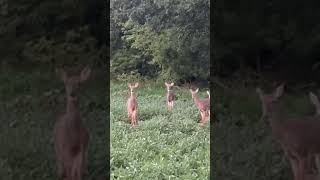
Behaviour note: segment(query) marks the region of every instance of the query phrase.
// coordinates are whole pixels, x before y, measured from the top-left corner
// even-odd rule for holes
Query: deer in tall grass
[[[172,111],[174,105],[175,99],[176,101],[176,96],[174,92],[173,93],[172,88],[174,84],[175,83],[170,83],[170,84],[166,82],[165,83],[165,84],[167,91],[166,97],[167,105],[169,111]]]
[[[57,69],[56,72],[64,83],[66,94],[66,111],[64,115],[56,121],[54,128],[53,135],[56,156],[58,176],[65,180],[81,180],[83,177],[85,171],[87,158],[87,153],[89,138],[89,133],[83,122],[80,114],[79,103],[78,94],[79,96],[80,85],[86,81],[89,77],[91,72],[90,68],[86,67],[81,71],[80,75],[76,76],[68,76],[66,72],[62,69]]]
[[[292,119],[288,117],[288,115],[281,112],[280,109],[279,99],[283,93],[284,86],[282,83],[272,94],[266,94],[259,88],[256,89],[262,103],[262,113],[261,120],[262,120],[271,126],[272,133],[274,137],[278,142],[281,146],[285,154],[290,162],[293,173],[294,180],[305,180],[314,179],[312,172],[312,160],[316,154],[320,153],[320,121],[315,118],[311,117],[306,117],[298,119]]]
[[[137,102],[136,97],[134,94],[134,89],[136,89],[139,85],[139,83],[129,83],[128,85],[130,89],[130,96],[127,101],[127,105],[128,117],[131,123],[131,127],[133,127],[137,125],[138,124],[137,119],[137,110],[138,106]]]
[[[198,97],[197,93],[198,93],[199,88],[198,88],[195,90],[190,89],[190,91],[192,95],[192,99],[193,99],[195,104],[196,104],[198,110],[199,110],[201,118],[199,123],[201,127],[202,126],[207,122],[210,116],[210,99],[208,98],[202,100]]]

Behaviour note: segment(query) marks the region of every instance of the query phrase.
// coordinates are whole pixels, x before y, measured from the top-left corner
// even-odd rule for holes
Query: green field
[[[138,98],[138,126],[135,128],[131,128],[127,116],[126,105],[126,101],[130,91],[126,83],[111,83],[110,95],[111,137],[111,179],[124,179],[128,180],[135,179],[139,180],[146,179],[181,179],[185,180],[194,179],[209,179],[210,159],[210,138],[210,123],[208,123],[201,129],[197,123],[200,116],[192,99],[189,90],[184,88],[175,89],[178,99],[174,107],[173,112],[168,112],[166,106],[166,101],[164,84],[160,84],[147,82],[142,84],[137,90]],[[206,98],[205,89],[200,89],[200,97]]]
[[[54,147],[51,140],[52,136],[53,125],[58,117],[65,111],[65,93],[63,84],[54,73],[54,69],[38,68],[26,69],[12,69],[5,67],[0,73],[0,139],[0,179],[11,180],[57,180]],[[106,123],[107,125],[106,96],[105,77],[98,71],[93,70],[93,76],[83,87],[81,93],[80,102],[83,116],[91,136],[89,144],[89,163],[88,165],[89,175],[87,176],[89,180],[105,180],[107,168],[106,151]]]

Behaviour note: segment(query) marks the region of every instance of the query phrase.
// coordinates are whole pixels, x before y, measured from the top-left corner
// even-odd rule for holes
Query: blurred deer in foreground
[[[68,77],[65,71],[61,69],[57,69],[56,71],[59,76],[64,83],[65,88],[66,92],[66,97],[67,101],[65,114],[57,121],[54,127],[54,134],[53,132],[57,164],[58,176],[65,180],[81,180],[83,175],[85,171],[87,158],[87,151],[89,138],[89,134],[81,118],[79,106],[79,102],[78,98],[80,85],[88,79],[90,75],[91,70],[87,67],[81,71],[80,76],[72,76]]]
[[[132,84],[130,82],[128,85],[130,89],[130,96],[127,102],[127,105],[128,117],[131,123],[132,128],[133,127],[137,125],[137,110],[138,106],[137,103],[136,96],[134,96],[134,89],[138,87],[139,85],[139,83]]]
[[[201,117],[200,122],[200,126],[203,126],[208,120],[210,116],[210,99],[208,98],[202,100],[201,101],[197,95],[199,89],[198,88],[195,90],[190,89],[191,95],[192,93],[192,98],[194,101],[200,113]]]
[[[314,106],[316,110],[315,117],[318,117],[319,121],[320,119],[320,103],[318,98],[314,93],[310,92],[309,93],[309,97],[311,102]],[[320,154],[316,154],[318,155],[315,155],[315,161],[316,169],[319,174],[320,170]]]
[[[170,83],[170,84],[166,82],[165,81],[165,85],[167,90],[167,93],[166,98],[168,109],[170,112],[173,108],[176,97],[174,93],[171,88],[173,87],[174,83]]]
[[[320,153],[320,139],[319,135],[320,131],[320,121],[313,117],[308,117],[297,119],[292,119],[288,118],[286,114],[281,113],[279,109],[279,104],[278,100],[283,93],[284,85],[280,85],[274,92],[270,94],[266,94],[259,88],[256,89],[262,103],[262,114],[261,119],[270,125],[272,130],[273,135],[277,141],[278,141],[290,162],[291,166],[293,172],[294,180],[307,180],[316,178],[312,171],[312,161],[316,154]]]

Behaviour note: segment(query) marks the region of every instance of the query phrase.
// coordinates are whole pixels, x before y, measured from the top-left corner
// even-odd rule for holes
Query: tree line
[[[272,0],[252,1],[246,0],[241,2],[221,1],[216,1],[213,8],[214,16],[214,41],[213,58],[214,76],[228,78],[240,77],[249,72],[251,73],[250,77],[264,77],[268,76],[277,79],[300,82],[308,80],[319,80],[320,75],[319,66],[320,29],[320,25],[318,20],[320,16],[320,3],[313,1],[309,2],[301,1],[278,1]]]
[[[112,78],[117,78],[129,75],[135,75],[150,78],[159,78],[183,82],[196,80],[201,81],[208,81],[210,74],[210,23],[209,19],[210,11],[210,0],[173,0],[169,1],[147,0],[138,0],[134,1],[128,0],[112,0],[110,3],[110,48],[111,62],[110,67]]]

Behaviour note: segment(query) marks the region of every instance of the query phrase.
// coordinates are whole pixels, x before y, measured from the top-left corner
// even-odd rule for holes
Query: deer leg
[[[204,125],[205,118],[205,116],[204,112],[200,111],[201,119],[199,123],[201,127],[202,126]]]
[[[168,101],[168,105],[169,111],[172,111],[173,108],[171,107],[173,107],[172,102],[173,101],[169,102]]]
[[[297,160],[299,161],[298,166],[299,166],[298,168],[299,172],[298,170],[299,173],[298,176],[298,180],[308,180],[308,178],[306,178],[310,173],[308,169],[310,157],[308,156],[306,157],[301,157]]]
[[[130,112],[129,118],[131,126],[133,126],[133,112]]]
[[[299,180],[299,162],[296,156],[288,150],[287,149],[284,145],[281,144],[282,148],[284,151],[285,155],[289,160],[293,174],[293,179],[295,180]]]
[[[71,180],[81,180],[82,178],[83,162],[84,152],[82,148],[80,150],[75,156],[73,160],[72,169],[72,176]]]
[[[293,173],[294,180],[298,180],[299,172],[297,171],[299,171],[298,167],[299,169],[298,165],[298,161],[294,158],[289,158],[289,162],[290,162]]]
[[[61,154],[62,154],[60,150],[59,152],[59,147],[56,143],[55,141],[55,145],[56,159],[56,164],[58,176],[61,178],[65,178],[66,174],[64,165],[63,160]],[[56,138],[53,139],[56,140]]]
[[[134,127],[137,123],[136,120],[136,111],[135,109],[132,113],[133,119],[132,117],[133,121],[132,122],[134,123],[132,123]]]
[[[130,124],[132,120],[130,119],[132,119],[130,110],[128,110],[128,119],[130,122]]]
[[[315,163],[316,169],[316,173],[319,174],[320,168],[320,155],[318,154],[316,154],[315,157]]]

